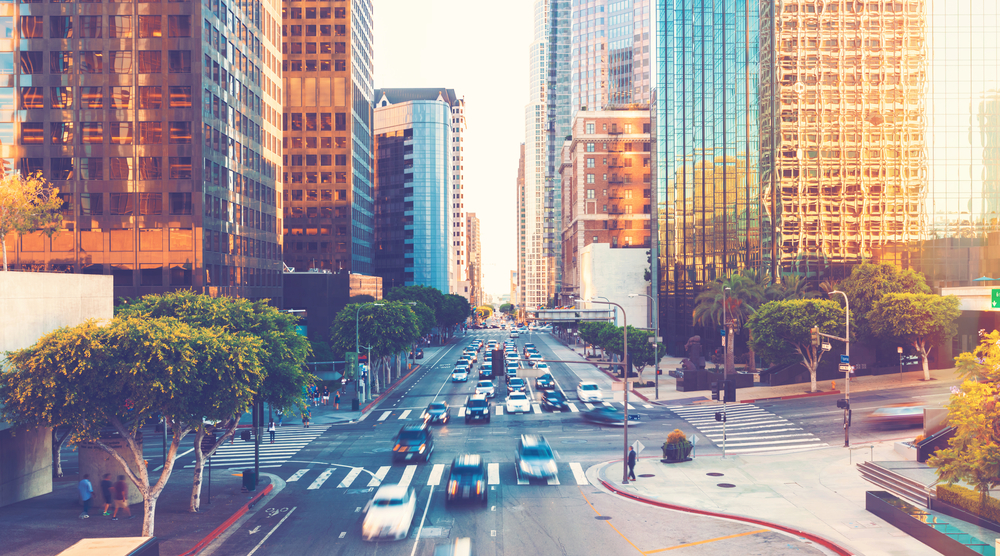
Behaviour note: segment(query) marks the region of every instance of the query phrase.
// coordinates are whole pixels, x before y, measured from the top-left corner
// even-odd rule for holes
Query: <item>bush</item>
[[[937,486],[936,493],[938,500],[959,508],[967,512],[996,523],[1000,524],[1000,501],[991,497],[987,498],[985,506],[980,504],[980,493],[974,490],[957,485],[941,484]]]
[[[921,434],[922,435],[918,435],[913,441],[913,444],[916,445],[923,441],[925,438],[925,436]]]
[[[685,434],[679,429],[673,429],[675,430],[669,433],[666,440],[666,444],[671,444],[683,442],[687,440]]]

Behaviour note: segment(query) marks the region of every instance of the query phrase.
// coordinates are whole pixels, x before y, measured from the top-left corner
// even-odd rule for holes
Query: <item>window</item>
[[[21,130],[21,136],[20,143],[24,145],[31,145],[44,144],[44,138],[43,123],[32,123],[24,122],[20,124]]]
[[[80,139],[82,144],[102,144],[104,132],[102,122],[82,122]]]
[[[587,143],[586,146],[586,152],[595,152],[595,147],[594,143]]]
[[[103,52],[99,51],[83,51],[81,54],[81,60],[80,69],[81,73],[96,74],[103,73]]]
[[[595,132],[595,124],[592,122],[587,122],[586,125],[586,133],[589,134],[594,134]]]
[[[153,50],[151,51],[139,51],[139,74],[161,73],[161,51],[157,50]]]
[[[44,38],[43,31],[43,16],[21,16],[20,19],[21,38]]]
[[[192,179],[192,161],[191,157],[169,157],[169,171],[170,179],[178,180],[179,179]],[[190,194],[186,194],[189,196],[188,204],[190,205]],[[171,214],[181,214],[172,212]],[[185,214],[191,214],[189,212]]]
[[[55,180],[65,180],[72,179],[74,171],[73,158],[51,158],[51,177]]]
[[[99,216],[103,215],[103,193],[80,193],[80,215],[87,216]]]
[[[44,109],[43,91],[43,87],[21,87],[20,90],[21,98],[20,109]]]
[[[81,26],[80,33],[80,38],[103,38],[102,27],[102,16],[81,16],[80,19]]]
[[[43,74],[42,51],[22,51],[19,53],[20,59],[20,68],[22,74]]]
[[[110,193],[110,214],[113,215],[130,216],[133,212],[132,195],[129,193]]]
[[[21,158],[19,162],[19,168],[21,171],[22,175],[27,175],[42,171],[42,167],[44,159],[42,158]]]
[[[170,86],[168,90],[169,94],[169,108],[192,108],[192,95],[190,86]]]
[[[111,109],[131,109],[132,107],[131,87],[125,86],[116,86],[110,88],[110,93]]]
[[[191,193],[169,193],[169,210],[171,215],[188,215],[192,214],[192,200]],[[190,158],[188,160],[190,163]]]
[[[335,113],[335,127],[336,131],[346,131],[346,113]]]
[[[161,15],[142,15],[138,16],[139,26],[139,30],[138,32],[139,38],[155,38],[162,37],[161,22]]]
[[[595,190],[593,189],[587,189],[586,192],[586,198],[589,199],[594,199],[595,197]]]
[[[335,60],[334,63],[335,67],[335,71],[346,71],[346,60]]]
[[[132,20],[131,16],[109,16],[109,38],[122,39],[132,38]]]
[[[191,73],[191,52],[188,50],[170,50],[168,53],[168,61],[169,73]]]
[[[157,192],[157,193],[139,193],[140,215],[158,215],[162,214],[162,193]]]
[[[192,285],[192,267],[191,263],[170,263],[169,268],[169,275],[170,285],[175,286],[188,286]],[[172,228],[171,233],[171,250],[191,250],[191,248],[183,249],[179,246],[175,248],[174,231]],[[179,232],[187,232],[190,236],[190,230],[175,230]],[[188,243],[192,243],[189,238]]]
[[[56,39],[61,38],[73,38],[72,17],[70,16],[49,16],[50,26],[50,38]]]
[[[125,145],[132,144],[133,142],[132,122],[124,121],[113,121],[109,123],[110,139],[110,144],[118,144]]]
[[[73,122],[51,122],[51,144],[73,144]]]
[[[71,73],[73,69],[73,53],[64,51],[50,51],[50,73],[59,74]],[[22,57],[22,72],[24,72],[23,65],[24,67],[23,55]]]
[[[593,174],[587,174],[586,177],[586,183],[591,184],[595,183],[595,175]]]
[[[168,36],[174,38],[191,37],[191,17],[188,15],[168,15]]]
[[[129,157],[113,157],[109,159],[110,174],[109,179],[114,180],[132,180],[132,159]]]
[[[594,168],[595,166],[595,159],[593,158],[587,158],[586,161],[586,167],[589,168]]]
[[[192,123],[189,121],[171,121],[169,124],[169,144],[190,144],[192,140]]]
[[[139,122],[139,144],[162,144],[162,122],[158,121],[145,121],[143,122]]]
[[[139,160],[139,180],[160,180],[162,175],[161,164],[161,159],[157,157],[141,157]]]
[[[139,89],[139,109],[160,109],[161,106],[162,94],[160,86],[141,86]]]
[[[110,51],[110,73],[117,74],[130,74],[132,71],[132,51]]]
[[[103,180],[103,158],[97,157],[84,157],[79,159],[79,179],[84,180]]]
[[[335,45],[335,53],[339,53],[342,54],[346,53],[346,43],[342,42],[336,42]]]
[[[103,87],[81,87],[81,104],[82,108],[93,109],[99,109],[103,108]]]

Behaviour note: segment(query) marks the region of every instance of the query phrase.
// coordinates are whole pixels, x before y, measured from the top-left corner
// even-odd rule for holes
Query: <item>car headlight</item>
[[[421,444],[418,450],[419,453],[423,453],[426,447],[426,444]]]
[[[557,469],[556,465],[554,461],[548,461],[546,465],[546,470],[550,472],[555,473]]]

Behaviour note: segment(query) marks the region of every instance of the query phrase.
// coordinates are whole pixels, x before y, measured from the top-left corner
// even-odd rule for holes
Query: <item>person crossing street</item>
[[[636,477],[634,473],[634,469],[636,462],[637,455],[633,447],[630,446],[629,451],[627,464],[628,464],[629,473],[628,476],[632,481],[636,480]]]

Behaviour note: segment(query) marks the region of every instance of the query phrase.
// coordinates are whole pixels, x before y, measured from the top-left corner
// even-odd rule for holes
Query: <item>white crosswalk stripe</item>
[[[584,485],[588,484],[588,482],[585,474],[580,463],[572,462],[569,464],[578,485]]]
[[[412,410],[406,410],[402,412],[398,418],[398,419],[403,420],[407,419],[408,415],[410,414]]]
[[[259,445],[259,461],[262,467],[278,467],[292,458],[303,448],[322,434],[328,429],[329,424],[308,428],[309,429],[289,426],[277,429],[275,443],[270,443],[267,436],[262,437],[263,442]],[[240,432],[247,429],[238,429],[236,441],[223,443],[212,456],[211,463],[213,467],[230,469],[250,467],[254,466],[254,441],[243,441],[239,436]],[[194,468],[194,454],[189,454],[176,463],[176,467],[187,469]]]
[[[384,411],[382,415],[379,417],[378,421],[385,421],[390,416],[392,412],[390,411]]]
[[[751,404],[726,404],[726,424],[715,420],[715,414],[723,410],[722,405],[676,406],[667,406],[670,410],[696,428],[708,439],[721,448],[725,429],[726,452],[730,454],[793,451],[813,449],[828,446],[822,440],[789,421]]]
[[[361,473],[364,469],[359,467],[360,468],[353,468],[343,480],[338,484],[337,488],[349,488],[353,482]]]
[[[317,479],[306,489],[310,490],[314,490],[319,489],[333,474],[336,468],[331,468],[322,472]]]
[[[498,417],[503,415],[503,406],[499,405],[495,406],[495,413]]]
[[[632,405],[627,403],[622,404],[628,409],[630,410],[634,410],[636,408]]]
[[[569,407],[570,411],[575,413],[580,411],[576,406],[576,405],[570,402],[567,402],[567,406]]]
[[[391,466],[381,466],[376,472],[373,478],[369,482],[367,486],[370,487],[376,487],[380,485],[386,476],[388,472],[391,468]]]
[[[310,470],[308,469],[301,469],[294,474],[285,481],[287,482],[296,482]]]
[[[655,407],[649,404],[643,404],[643,407],[647,409],[652,409]]]
[[[466,408],[463,406],[459,408],[458,417],[464,417],[466,412]]]
[[[341,489],[352,494],[351,488],[360,489],[366,476],[372,477],[367,483],[367,488],[376,488],[384,484],[399,484],[405,486],[424,483],[428,486],[439,486],[446,481],[447,464],[440,463],[431,465],[381,466],[374,473],[369,469],[361,467],[340,466],[309,468],[298,470],[285,482],[294,482],[311,481],[305,489],[314,490],[325,488]],[[535,480],[521,475],[514,463],[486,463],[486,477],[488,485],[514,484],[524,486],[589,485],[583,464],[578,462],[558,463],[556,476],[543,480]]]
[[[487,465],[488,485],[500,485],[499,470],[499,463],[488,463]]]
[[[434,464],[429,478],[427,482],[427,486],[436,486],[440,484],[443,473],[445,468],[445,464]]]
[[[407,486],[410,484],[417,469],[417,465],[411,465],[407,465],[402,476],[399,481],[398,484],[402,486]]]
[[[542,413],[542,411],[540,405],[541,404],[535,403],[530,404],[532,405],[533,413]]]

